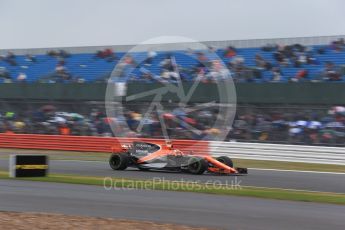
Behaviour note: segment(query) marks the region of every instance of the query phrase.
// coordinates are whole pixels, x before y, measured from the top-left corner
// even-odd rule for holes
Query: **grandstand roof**
[[[298,43],[304,45],[325,45],[331,42],[340,38],[345,38],[345,35],[336,35],[332,36],[324,36],[302,37],[280,38],[255,39],[241,40],[214,41],[202,41],[203,44],[217,48],[225,48],[230,45],[239,48],[252,48],[259,47],[263,46],[267,44],[278,44],[289,45]],[[44,48],[22,49],[0,49],[0,55],[3,55],[10,51],[17,55],[34,54],[46,54],[47,51],[54,49],[61,49],[66,50],[71,53],[90,53],[107,48],[111,48],[118,52],[126,52],[136,45],[105,45],[103,46],[92,46],[70,47],[50,47]],[[173,51],[181,48],[181,43],[168,43],[161,47],[161,51]],[[135,52],[146,51],[153,44],[148,44],[146,45],[141,45]],[[191,43],[185,43],[189,45],[193,43]]]

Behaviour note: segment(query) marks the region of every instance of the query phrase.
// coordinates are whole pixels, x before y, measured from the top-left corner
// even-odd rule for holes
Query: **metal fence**
[[[211,153],[215,156],[228,155],[229,157],[242,159],[265,160],[295,162],[311,163],[328,164],[345,165],[345,149],[336,147],[311,146],[297,145],[266,144],[258,143],[250,143],[228,142],[210,142],[209,148]]]

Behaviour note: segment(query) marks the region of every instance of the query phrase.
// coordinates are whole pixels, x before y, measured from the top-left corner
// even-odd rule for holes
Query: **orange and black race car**
[[[188,172],[194,174],[202,174],[207,171],[207,172],[221,174],[247,174],[247,168],[234,168],[232,160],[229,157],[225,156],[214,158],[208,155],[195,154],[191,153],[185,153],[177,149],[175,149],[171,143],[161,145],[147,142],[134,142],[130,145],[121,145],[121,150],[118,149],[114,151],[109,160],[110,167],[114,170],[124,170],[128,167],[135,167],[141,170],[162,170],[173,171]]]

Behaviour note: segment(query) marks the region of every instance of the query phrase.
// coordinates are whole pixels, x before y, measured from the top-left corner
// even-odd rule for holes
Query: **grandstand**
[[[167,78],[163,72],[175,72],[176,61],[184,87],[188,88],[203,73],[206,81],[199,84],[188,103],[191,105],[200,103],[219,102],[218,84],[208,84],[223,78],[212,79],[213,75],[208,75],[216,58],[220,57],[232,74],[226,76],[235,80],[237,100],[237,110],[232,131],[228,134],[226,141],[231,140],[276,143],[305,144],[344,146],[345,140],[345,84],[341,84],[345,78],[345,48],[343,36],[235,41],[204,42],[206,50],[195,50],[198,46],[193,43],[183,44],[165,44],[152,51],[152,45],[144,45],[128,53],[132,46],[115,46],[4,50],[0,50],[0,81],[8,84],[0,84],[0,132],[15,133],[60,134],[68,126],[70,135],[83,135],[106,136],[112,135],[104,106],[104,99],[107,86],[106,82],[114,68],[122,58],[127,59],[121,74],[130,79],[127,89],[127,95],[140,93],[161,87],[160,81],[174,81],[173,77]],[[126,120],[131,128],[116,134],[121,136],[162,138],[156,119],[151,121],[142,132],[137,132],[135,127],[142,118],[151,101],[150,97],[145,98],[126,104]],[[201,114],[195,113],[186,114],[185,119],[203,130],[201,135],[193,135],[182,127],[171,127],[170,132],[172,138],[201,139],[205,133],[217,131],[209,126],[217,115],[217,110],[210,107],[204,108]],[[166,94],[161,99],[161,103],[165,106],[167,119],[177,113],[179,98],[174,94]],[[298,77],[302,71],[308,71],[307,76]],[[115,120],[121,121],[125,118],[114,116]],[[180,47],[193,47],[193,51],[186,49]],[[46,105],[53,110],[45,111]],[[231,103],[232,98],[228,98],[227,103]]]
[[[131,80],[149,82],[160,77],[162,73],[161,63],[168,55],[173,56],[181,69],[192,69],[198,66],[198,56],[203,55],[210,63],[217,54],[229,68],[235,81],[240,82],[255,82],[259,83],[270,82],[306,81],[331,81],[344,82],[345,77],[345,46],[341,36],[322,38],[306,38],[262,40],[258,43],[252,42],[241,43],[237,41],[215,42],[205,42],[208,47],[215,47],[211,50],[200,50],[200,53],[194,53],[192,58],[186,54],[189,51],[174,50],[173,45],[165,50],[157,51],[149,65],[145,65],[145,70],[151,74],[157,76],[149,79],[143,79],[143,72],[138,68],[132,72]],[[53,49],[11,50],[2,50],[0,60],[0,82],[15,82],[24,80],[31,83],[38,82],[97,82],[106,80],[118,62],[125,54],[130,46],[114,46],[108,47],[61,48]],[[147,49],[142,51],[130,54],[135,63],[138,59],[146,59],[148,55]],[[197,77],[198,69],[194,72],[188,71],[183,75],[185,81],[192,81]],[[336,77],[328,77],[324,75],[328,70],[336,73]],[[63,77],[56,73],[62,70],[68,77]],[[298,77],[302,71],[307,71],[306,76]],[[228,55],[229,47],[232,52]],[[24,78],[17,77],[25,74]],[[260,61],[265,63],[260,66]],[[275,78],[276,73],[280,76]]]

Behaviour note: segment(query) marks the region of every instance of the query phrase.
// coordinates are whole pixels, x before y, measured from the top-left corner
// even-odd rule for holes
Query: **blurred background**
[[[30,2],[1,0],[0,5],[0,22],[2,34],[0,44],[0,133],[31,133],[75,135],[145,137],[162,137],[161,126],[155,112],[145,119],[144,113],[151,100],[147,99],[124,104],[124,114],[112,117],[106,115],[104,101],[106,85],[116,65],[120,66],[116,76],[128,82],[128,89],[131,93],[159,87],[167,83],[176,84],[180,78],[184,86],[188,87],[196,81],[200,82],[197,92],[188,103],[189,107],[217,99],[216,84],[233,80],[237,91],[237,110],[233,124],[226,136],[226,141],[239,141],[344,146],[345,132],[345,36],[344,15],[340,11],[345,4],[341,1],[333,1],[331,5],[326,1],[288,1],[280,3],[268,0],[250,3],[252,8],[243,7],[250,1],[215,1],[216,9],[210,12],[207,1],[178,1],[163,3],[155,0],[139,1],[132,0],[121,2],[121,6],[111,7],[112,1],[68,1],[69,7],[63,1],[51,2],[35,0]],[[218,105],[213,105],[194,111],[179,108],[177,100],[163,99],[164,115],[169,134],[172,138],[189,139],[202,139],[211,133],[215,140],[223,131],[213,127],[215,118],[221,119]],[[149,38],[163,35],[181,35],[201,41],[208,48],[201,50],[176,50],[174,43],[183,41],[173,39],[159,51],[144,49],[137,52],[126,53],[132,46]],[[202,132],[197,134],[188,130],[191,125]],[[141,131],[136,130],[141,121],[144,125]],[[179,123],[174,122],[174,117],[184,121]],[[115,135],[109,125],[115,125]],[[215,57],[221,57],[222,64]]]

